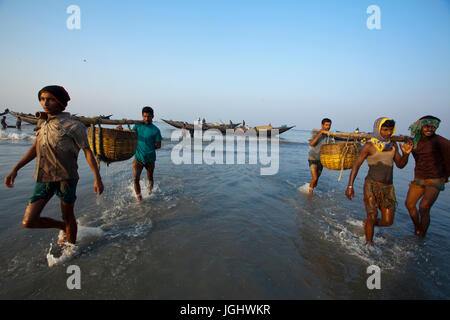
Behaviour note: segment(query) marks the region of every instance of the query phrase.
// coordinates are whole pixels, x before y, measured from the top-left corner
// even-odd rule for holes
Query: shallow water
[[[303,192],[303,187],[310,179],[307,158],[309,131],[293,129],[281,135],[279,173],[271,176],[260,176],[260,164],[176,165],[171,162],[171,152],[176,143],[170,141],[171,130],[166,124],[157,122],[164,138],[162,149],[158,151],[153,195],[146,194],[147,182],[142,178],[143,202],[137,203],[132,186],[132,159],[100,168],[106,190],[100,198],[93,195],[93,177],[81,151],[79,159],[80,179],[77,190],[76,215],[80,226],[101,228],[103,234],[92,242],[79,244],[78,252],[67,261],[49,267],[48,253],[55,257],[62,253],[57,244],[58,230],[26,230],[21,227],[23,213],[34,185],[33,176],[35,162],[30,163],[19,172],[14,190],[0,187],[0,299],[84,298],[91,299],[119,298],[130,299],[390,299],[450,299],[450,255],[448,233],[450,225],[450,197],[448,189],[441,193],[431,212],[431,225],[425,240],[413,236],[413,226],[404,204],[409,182],[413,177],[414,159],[403,170],[395,169],[394,183],[399,204],[393,227],[376,229],[373,247],[366,246],[361,221],[365,214],[362,198],[362,184],[367,171],[366,165],[359,172],[355,185],[356,198],[350,202],[344,195],[349,173],[345,170],[342,180],[337,183],[339,172],[324,170],[316,194],[311,197]],[[32,126],[24,126],[22,131],[11,129],[0,131],[0,177],[4,178],[33,142]],[[368,290],[366,285],[368,265],[381,267],[381,290]],[[81,290],[68,290],[66,284],[69,275],[66,271],[69,265],[78,265],[81,271]],[[54,197],[41,215],[60,218],[59,201]]]

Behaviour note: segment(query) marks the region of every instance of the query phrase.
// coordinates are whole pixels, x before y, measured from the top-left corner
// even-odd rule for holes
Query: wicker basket
[[[129,130],[121,130],[95,127],[95,149],[92,140],[92,127],[90,127],[88,131],[88,138],[91,150],[94,152],[94,155],[99,156],[101,160],[108,163],[113,162],[128,160],[135,154],[137,146],[137,136],[136,132]]]
[[[330,170],[344,170],[351,169],[359,153],[358,146],[354,143],[345,143],[326,144],[321,146],[320,153],[320,161],[324,167]]]

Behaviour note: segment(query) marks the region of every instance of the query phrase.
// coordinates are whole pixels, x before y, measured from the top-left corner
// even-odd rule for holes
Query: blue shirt
[[[147,163],[156,162],[155,142],[162,142],[162,137],[160,131],[156,126],[152,124],[148,125],[144,124],[138,124],[133,126],[132,130],[136,131],[138,139],[136,152],[135,157],[137,160],[143,163]]]

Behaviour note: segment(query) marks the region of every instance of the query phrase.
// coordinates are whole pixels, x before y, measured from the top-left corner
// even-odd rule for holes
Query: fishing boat
[[[202,125],[202,130],[204,131],[210,129],[215,129],[219,130],[222,134],[226,134],[227,130],[232,130],[236,131],[241,130],[245,132],[249,130],[254,129],[259,137],[260,132],[264,131],[267,133],[267,137],[271,137],[271,130],[278,130],[279,135],[280,134],[287,131],[291,129],[296,126],[288,126],[272,127],[271,125],[263,126],[247,127],[239,126],[239,124],[227,124],[212,125],[207,123]],[[194,129],[194,124],[189,123],[181,121],[177,121],[161,119],[168,124],[174,127],[181,129],[185,129],[190,131],[192,137],[195,127]]]

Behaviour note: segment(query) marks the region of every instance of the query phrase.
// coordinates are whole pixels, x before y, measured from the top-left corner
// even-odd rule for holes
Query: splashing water
[[[50,267],[57,265],[63,264],[77,256],[87,245],[91,244],[100,240],[104,237],[104,231],[100,228],[79,226],[77,234],[77,241],[76,245],[66,242],[63,243],[63,246],[60,257],[56,257],[51,252],[53,248],[53,244],[50,244],[50,249],[46,256],[48,265]],[[63,240],[64,238],[64,232],[61,230],[58,236],[58,241]]]

